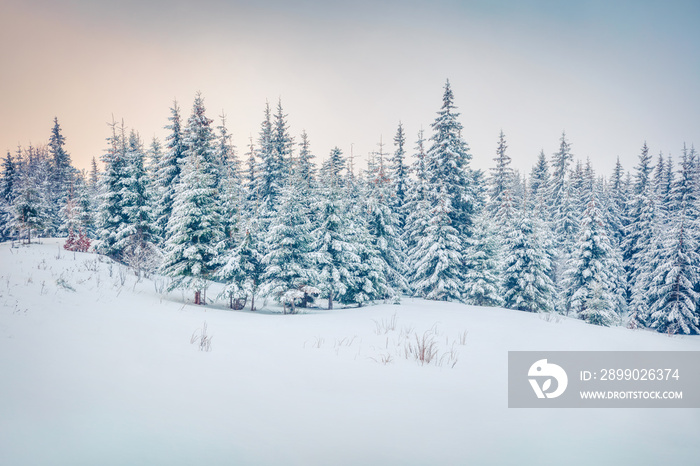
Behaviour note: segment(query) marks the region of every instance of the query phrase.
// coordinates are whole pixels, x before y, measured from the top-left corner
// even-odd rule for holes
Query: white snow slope
[[[595,327],[573,319],[547,320],[543,316],[513,311],[407,299],[400,306],[384,305],[328,311],[315,309],[299,315],[281,315],[278,308],[268,305],[260,312],[226,310],[225,302],[201,307],[187,303],[192,297],[179,291],[161,295],[156,290],[163,278],[141,280],[113,263],[96,255],[63,252],[60,240],[46,240],[41,244],[15,248],[0,243],[0,465],[9,465],[409,465],[565,464],[570,465],[700,465],[700,409],[508,409],[507,404],[507,351],[512,350],[700,350],[699,337],[671,337],[647,331]],[[407,343],[430,329],[440,352],[442,365],[421,365],[404,354]],[[206,321],[211,339],[211,352],[202,352],[189,339]],[[465,345],[458,340],[467,331]]]

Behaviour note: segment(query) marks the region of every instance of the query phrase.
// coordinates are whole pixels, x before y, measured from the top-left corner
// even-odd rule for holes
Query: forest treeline
[[[297,312],[299,307],[363,304],[380,301],[398,302],[403,295],[536,312],[557,312],[578,317],[592,324],[652,328],[664,333],[700,334],[698,303],[700,288],[699,222],[700,164],[695,148],[683,146],[679,159],[652,155],[644,142],[635,168],[625,172],[618,159],[612,174],[596,174],[590,161],[576,160],[564,133],[557,152],[548,157],[542,151],[527,175],[513,170],[504,133],[498,137],[493,167],[487,173],[473,168],[450,85],[446,83],[441,107],[427,135],[421,130],[411,145],[400,122],[390,148],[368,154],[366,167],[360,168],[337,147],[318,165],[306,132],[294,140],[280,101],[274,111],[267,104],[258,137],[240,152],[234,146],[223,116],[217,126],[206,114],[203,97],[198,94],[186,121],[176,101],[170,110],[167,139],[145,143],[137,132],[113,121],[100,168],[94,158],[89,172],[74,169],[57,119],[47,145],[21,147],[5,156],[0,184],[0,239],[31,241],[32,236],[65,236],[67,249],[96,251],[143,271],[159,272],[171,278],[170,287],[192,289],[197,303],[207,303],[206,291],[212,282],[224,283],[222,296],[232,308],[256,310],[255,297],[269,297],[283,304],[285,312]]]

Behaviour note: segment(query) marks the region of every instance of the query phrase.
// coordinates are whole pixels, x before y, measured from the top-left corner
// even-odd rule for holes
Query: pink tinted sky
[[[578,158],[590,157],[598,171],[608,175],[618,155],[627,169],[632,167],[645,139],[653,152],[678,155],[684,143],[700,142],[700,90],[696,82],[700,68],[700,4],[694,2],[435,1],[343,2],[224,1],[220,0],[135,2],[0,0],[0,150],[46,142],[54,115],[60,119],[75,165],[82,168],[103,151],[112,115],[140,132],[143,138],[164,137],[170,104],[177,97],[186,117],[195,92],[202,91],[212,119],[225,110],[239,152],[244,152],[249,136],[256,137],[266,99],[274,104],[280,96],[294,135],[306,128],[315,153],[323,159],[334,145],[361,157],[375,149],[381,136],[389,149],[398,121],[403,121],[412,148],[420,127],[428,129],[440,105],[444,80],[450,78],[477,168],[490,167],[500,129],[505,132],[516,168],[528,171],[541,148],[548,156],[556,150],[562,130],[566,130]]]

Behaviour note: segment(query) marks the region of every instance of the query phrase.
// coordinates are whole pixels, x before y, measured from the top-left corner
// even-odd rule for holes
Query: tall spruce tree
[[[213,145],[214,137],[211,126],[212,120],[207,117],[202,96],[198,93],[195,99],[185,134],[185,164],[180,175],[180,180],[176,187],[173,209],[166,231],[165,252],[161,269],[164,274],[173,278],[170,289],[180,287],[192,289],[195,293],[195,303],[206,304],[206,291],[215,271],[220,264],[225,241],[219,202],[218,187],[220,173],[217,164]]]
[[[155,205],[154,215],[155,225],[162,244],[165,239],[167,224],[172,213],[175,190],[178,183],[184,159],[185,146],[180,111],[177,101],[174,101],[170,111],[169,124],[164,127],[170,132],[166,138],[165,151],[158,164],[155,171],[155,190],[157,198]]]
[[[514,174],[514,172],[510,165],[512,159],[506,154],[507,146],[504,133],[500,131],[496,157],[493,159],[496,163],[496,167],[491,169],[489,200],[487,205],[490,212],[496,215],[500,222],[509,221],[513,214],[514,205],[513,200]]]
[[[275,147],[273,145],[273,126],[271,112],[269,103],[266,103],[263,122],[261,124],[258,141],[258,154],[260,158],[260,165],[258,173],[257,195],[264,204],[268,211],[274,211],[283,183],[283,172],[284,168]]]
[[[500,306],[504,303],[501,296],[500,283],[499,264],[500,246],[495,231],[495,227],[492,221],[482,213],[477,219],[475,234],[469,239],[465,252],[465,262],[466,266],[464,300],[468,304],[479,306]]]
[[[265,270],[264,257],[258,239],[259,232],[255,219],[251,219],[242,226],[243,236],[236,246],[228,251],[222,261],[223,265],[216,273],[215,278],[225,284],[222,294],[229,298],[229,306],[234,309],[243,309],[248,298],[251,298],[250,311],[256,311],[255,298],[259,290]]]
[[[278,99],[277,110],[275,114],[270,143],[274,161],[275,160],[280,179],[278,182],[282,186],[292,171],[293,162],[292,158],[294,141],[290,134],[286,119],[287,115],[283,111],[281,99]]]
[[[405,208],[408,198],[409,169],[405,162],[406,152],[404,148],[406,141],[402,123],[400,121],[394,139],[395,151],[390,159],[389,170],[389,176],[391,184],[391,194],[392,198],[391,207],[393,211],[398,217],[400,230],[404,228],[406,213]]]
[[[533,312],[551,312],[553,308],[554,286],[550,277],[551,271],[551,259],[547,249],[548,245],[544,242],[545,236],[541,234],[542,227],[525,212],[517,221],[516,227],[510,230],[504,249],[505,254],[502,274],[504,306],[511,309]]]
[[[529,205],[542,221],[546,221],[549,215],[547,210],[548,206],[548,191],[550,183],[550,177],[548,164],[543,149],[538,156],[536,164],[533,167],[530,176],[529,191],[528,195]]]
[[[454,96],[448,80],[444,90],[442,107],[432,125],[433,133],[431,139],[432,143],[426,155],[426,168],[427,182],[431,185],[436,186],[441,198],[434,198],[433,207],[438,203],[443,203],[442,211],[447,214],[453,227],[463,236],[467,237],[471,235],[472,219],[475,212],[475,196],[471,171],[469,165],[471,158],[468,147],[462,136],[462,126],[457,119],[459,115],[454,104]],[[448,196],[449,204],[449,209],[444,201],[443,196]]]
[[[142,141],[136,132],[132,131],[129,136],[124,157],[123,174],[120,197],[121,209],[124,215],[124,221],[117,227],[114,247],[119,253],[119,258],[128,264],[140,270],[144,269],[149,270],[157,266],[156,251],[154,245],[156,241],[156,232],[153,224],[152,201],[151,197],[150,180],[145,165],[145,152]]]
[[[700,314],[697,309],[700,298],[700,259],[698,239],[700,234],[697,191],[697,171],[694,165],[694,155],[684,152],[678,181],[674,185],[673,190],[674,214],[671,218],[671,228],[664,233],[661,247],[658,251],[658,266],[653,272],[648,289],[650,309],[650,327],[655,328],[660,332],[691,334],[700,334]]]
[[[629,219],[626,227],[624,241],[622,245],[625,268],[627,273],[628,295],[628,302],[633,300],[632,293],[639,289],[637,281],[644,264],[644,258],[647,257],[648,248],[652,241],[652,233],[655,229],[655,223],[658,219],[656,200],[650,178],[652,168],[650,164],[651,160],[646,143],[644,143],[639,159],[639,164],[635,169],[635,177],[632,195],[628,202]]]
[[[26,166],[19,177],[17,191],[13,204],[14,216],[13,223],[21,238],[24,234],[28,244],[31,243],[32,232],[36,232],[44,229],[46,224],[50,221],[46,213],[46,203],[42,195],[39,171],[34,171],[31,166]]]
[[[6,202],[11,203],[15,197],[19,174],[16,163],[8,149],[5,159],[4,157],[2,164],[3,169],[2,178],[0,178],[0,199]]]
[[[395,186],[391,186],[371,183],[365,196],[366,201],[364,209],[368,231],[371,236],[371,249],[378,255],[380,269],[390,287],[390,294],[397,298],[399,293],[409,293],[409,284],[405,277],[406,255],[406,245],[401,237],[400,217],[396,211],[392,210],[390,203]]]
[[[19,177],[20,173],[17,166],[17,162],[13,158],[9,150],[2,162],[3,171],[0,180],[0,241],[4,241],[10,238],[12,234],[12,228],[11,226],[14,215],[12,208],[12,204],[16,196],[19,185]]]
[[[249,205],[257,203],[259,199],[259,163],[256,150],[251,136],[249,140],[248,148],[246,163],[247,168],[245,173],[246,185],[246,199]]]
[[[101,177],[100,198],[100,204],[98,209],[97,236],[98,240],[95,244],[95,249],[100,253],[117,259],[122,252],[116,244],[118,240],[117,232],[121,226],[128,223],[128,216],[123,207],[122,197],[124,192],[127,159],[126,154],[127,146],[124,123],[122,122],[119,128],[114,120],[110,125],[112,134],[107,139],[109,146],[102,158],[105,167]]]
[[[296,164],[295,163],[294,173],[301,182],[308,188],[314,187],[316,183],[316,166],[313,160],[315,158],[310,149],[310,142],[306,131],[302,131],[301,137],[301,141],[299,145],[299,152]]]
[[[448,301],[452,300],[459,301],[463,299],[465,238],[453,225],[451,218],[453,211],[450,193],[441,190],[441,186],[433,187],[428,192],[428,200],[424,213],[422,233],[415,246],[409,253],[409,262],[412,270],[411,285],[416,295],[427,299]]]
[[[318,274],[318,287],[321,291],[321,297],[328,299],[328,309],[332,309],[334,301],[347,301],[345,296],[355,285],[355,270],[361,260],[352,236],[353,232],[347,216],[348,207],[341,197],[339,188],[332,178],[323,190],[319,200],[318,214],[316,226],[312,233],[313,241],[311,247]]]
[[[609,326],[615,322],[615,306],[614,285],[616,281],[613,275],[616,269],[610,265],[614,258],[611,245],[607,236],[602,214],[599,210],[595,194],[591,191],[587,207],[583,214],[580,231],[575,248],[569,262],[569,266],[565,280],[565,298],[567,302],[567,307],[577,313],[579,318],[592,324]]]
[[[262,282],[261,291],[263,295],[272,297],[283,305],[284,313],[294,313],[297,306],[306,307],[320,291],[316,287],[319,279],[313,264],[311,226],[307,209],[303,197],[305,193],[300,186],[301,179],[295,176],[290,179],[281,192],[279,209],[270,226],[265,239],[270,248],[263,259],[265,270],[261,278]]]

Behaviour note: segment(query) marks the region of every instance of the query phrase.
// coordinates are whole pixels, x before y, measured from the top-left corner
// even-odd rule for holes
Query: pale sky
[[[427,133],[440,107],[444,83],[449,77],[476,168],[491,167],[500,130],[505,131],[515,168],[528,171],[542,148],[549,157],[558,147],[560,133],[565,129],[577,158],[590,157],[598,173],[609,174],[618,155],[626,169],[633,167],[645,139],[654,155],[661,151],[678,156],[684,142],[700,144],[700,1],[428,1],[200,1],[0,0],[0,151],[48,141],[54,115],[58,117],[75,165],[82,169],[105,149],[111,115],[139,131],[144,139],[163,138],[172,100],[178,99],[186,119],[196,92],[201,90],[211,119],[225,111],[240,155],[245,152],[249,135],[257,136],[266,99],[274,105],[280,96],[294,137],[307,130],[315,155],[324,159],[334,145],[361,157],[376,149],[381,136],[389,149],[399,120],[403,122],[411,151],[421,125]]]

